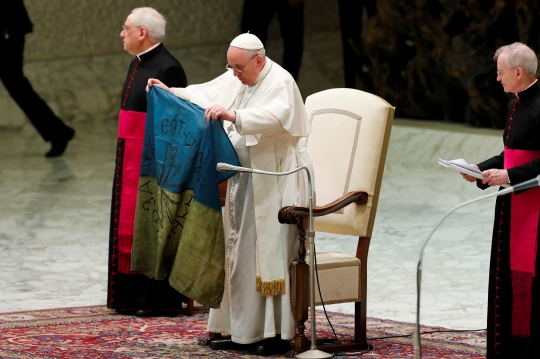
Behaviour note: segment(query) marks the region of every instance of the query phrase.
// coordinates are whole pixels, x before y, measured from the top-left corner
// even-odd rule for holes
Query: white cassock
[[[300,171],[295,174],[277,177],[246,173],[238,173],[229,180],[224,215],[226,258],[226,277],[225,290],[220,309],[210,309],[208,331],[229,334],[234,342],[247,344],[280,334],[283,339],[292,339],[295,334],[295,323],[290,298],[289,268],[298,251],[298,232],[295,226],[279,224],[277,214],[280,207],[292,205],[307,206],[307,182],[305,171]],[[235,110],[237,115],[236,124],[223,120],[223,125],[238,155],[241,166],[269,171],[288,171],[303,165],[313,168],[304,148],[304,138],[311,130],[299,89],[290,74],[267,57],[266,63],[255,83],[249,87],[242,84],[230,71],[207,83],[172,90],[176,95],[204,107],[218,104],[229,110]],[[271,292],[276,290],[273,283],[278,283],[280,294],[261,295],[264,289],[256,290],[256,282]]]

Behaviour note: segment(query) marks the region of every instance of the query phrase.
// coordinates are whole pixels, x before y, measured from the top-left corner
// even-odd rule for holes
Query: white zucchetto
[[[252,34],[246,33],[239,35],[230,42],[230,46],[235,47],[242,49],[249,50],[256,50],[263,49],[264,46],[258,37]]]

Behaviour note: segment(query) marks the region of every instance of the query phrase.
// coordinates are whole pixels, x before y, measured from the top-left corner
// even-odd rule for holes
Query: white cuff
[[[173,92],[174,95],[183,99],[187,101],[190,101],[190,99],[188,91],[184,88],[171,88]]]
[[[236,115],[235,123],[234,124],[238,133],[241,134],[242,132],[242,126],[240,114],[238,111],[234,111]]]

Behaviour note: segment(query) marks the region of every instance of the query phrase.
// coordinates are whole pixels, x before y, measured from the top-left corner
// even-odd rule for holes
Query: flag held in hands
[[[177,97],[153,85],[147,95],[148,104],[137,201],[131,263],[131,270],[159,280],[168,279],[172,287],[186,296],[208,307],[218,308],[222,299],[224,287],[224,262],[225,258],[224,237],[219,184],[236,174],[229,172],[217,172],[216,165],[219,161],[240,166],[237,154],[224,131],[220,121],[207,122],[202,107]]]

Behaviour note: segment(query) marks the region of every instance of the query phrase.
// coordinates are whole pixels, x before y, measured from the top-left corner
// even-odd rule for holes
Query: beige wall
[[[169,47],[174,47],[198,44],[212,44],[221,42],[231,38],[238,33],[238,26],[242,8],[242,0],[125,0],[26,0],[25,3],[29,14],[34,24],[34,33],[27,37],[27,60],[115,53],[122,51],[121,41],[119,34],[125,19],[133,8],[144,6],[154,7],[168,19],[167,34],[167,43]]]
[[[170,48],[193,45],[212,44],[228,42],[239,33],[243,0],[70,0],[26,0],[25,3],[29,14],[34,24],[34,32],[27,37],[26,59],[30,60],[117,53],[122,51],[119,33],[126,17],[134,7],[152,6],[164,15],[168,19],[166,44]],[[306,0],[306,33],[339,30],[337,0]],[[279,31],[275,20],[270,32],[274,37],[278,36]]]
[[[239,32],[243,0],[24,0],[34,26],[34,32],[27,35],[25,49],[25,73],[37,92],[43,97],[57,115],[74,127],[80,122],[97,121],[114,121],[118,113],[120,92],[131,56],[124,52],[119,34],[125,18],[133,8],[144,6],[154,7],[168,18],[166,46],[180,61],[184,67],[190,84],[204,82],[222,73],[226,62],[225,55],[228,44]],[[306,0],[305,15],[305,51],[300,75],[299,86],[304,96],[319,90],[342,85],[341,52],[337,6],[337,0]],[[0,84],[0,129],[22,129],[30,135],[36,134],[24,115]],[[278,23],[275,17],[269,31],[270,38],[267,45],[267,55],[279,62],[282,52]]]

